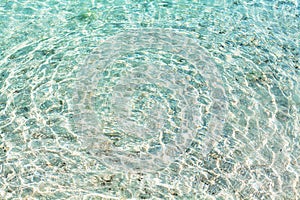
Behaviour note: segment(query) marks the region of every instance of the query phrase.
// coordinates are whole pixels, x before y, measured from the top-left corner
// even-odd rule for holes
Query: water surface
[[[4,0],[0,4],[0,198],[5,199],[193,199],[298,199],[300,190],[299,175],[300,92],[299,49],[299,2],[290,0],[280,1],[165,1],[54,1]]]

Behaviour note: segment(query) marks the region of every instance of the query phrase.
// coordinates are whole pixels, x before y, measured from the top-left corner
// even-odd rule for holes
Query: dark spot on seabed
[[[5,70],[1,72],[0,77],[0,81],[5,79],[9,76],[9,72],[6,70]]]
[[[44,55],[51,55],[55,54],[55,50],[53,49],[49,49],[51,50],[41,50],[41,53]]]

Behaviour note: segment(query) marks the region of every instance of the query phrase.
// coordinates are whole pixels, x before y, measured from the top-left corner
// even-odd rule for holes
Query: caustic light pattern
[[[80,137],[84,148],[92,155],[107,166],[119,170],[151,171],[165,168],[170,163],[184,154],[186,149],[196,136],[201,138],[203,150],[203,154],[207,154],[211,144],[217,137],[222,128],[226,112],[225,95],[217,68],[204,50],[187,34],[169,29],[131,29],[107,39],[90,55],[87,61],[78,74],[77,91],[74,100],[76,107],[76,117],[75,130]]]

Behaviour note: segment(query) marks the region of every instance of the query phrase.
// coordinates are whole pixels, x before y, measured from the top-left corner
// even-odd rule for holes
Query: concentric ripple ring
[[[217,138],[222,129],[227,110],[225,93],[223,89],[219,71],[213,61],[194,39],[184,32],[171,29],[130,29],[109,38],[91,53],[84,66],[79,70],[74,103],[76,107],[75,118],[75,128],[85,150],[105,165],[117,170],[134,170],[151,171],[165,168],[176,159],[183,155],[186,149],[197,135],[202,135],[203,153],[208,151],[212,141]]]

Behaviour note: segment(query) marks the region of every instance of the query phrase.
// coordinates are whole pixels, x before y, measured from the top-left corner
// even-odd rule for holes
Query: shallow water
[[[0,2],[0,198],[5,199],[183,199],[298,199],[300,189],[299,176],[300,90],[299,5],[297,1],[187,1],[74,1],[35,1],[17,0]]]

